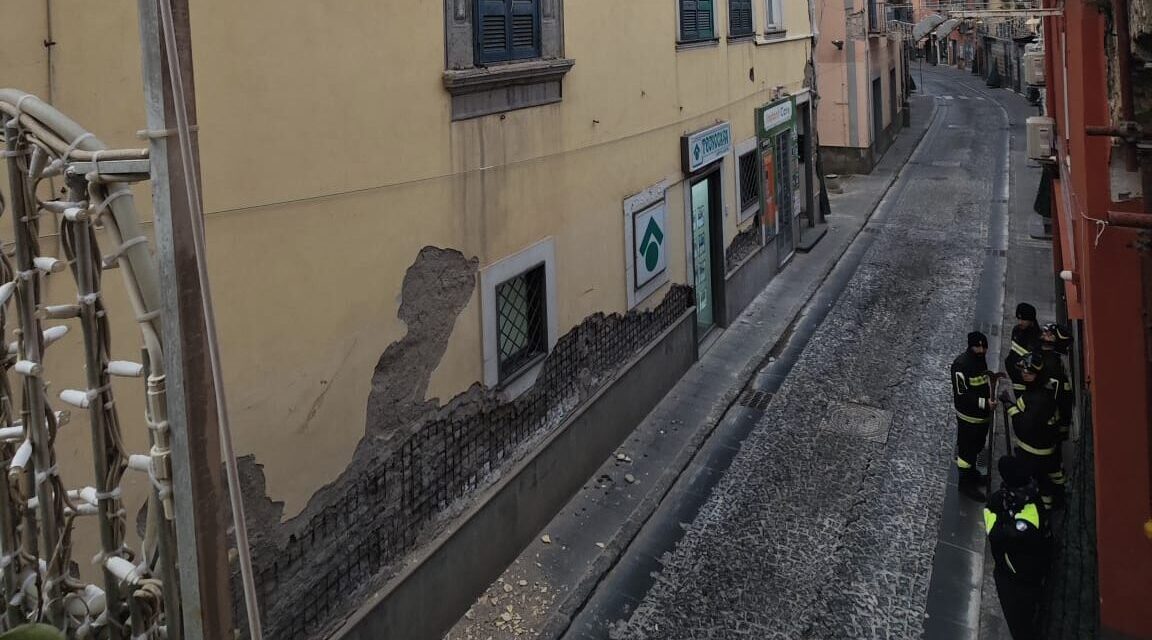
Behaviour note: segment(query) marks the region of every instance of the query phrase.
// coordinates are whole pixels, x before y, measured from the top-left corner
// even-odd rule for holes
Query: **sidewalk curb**
[[[608,543],[605,548],[565,598],[561,601],[537,636],[538,640],[557,640],[569,630],[573,620],[586,604],[598,585],[620,559],[624,551],[633,541],[684,472],[692,463],[703,446],[729,413],[771,355],[781,349],[791,337],[791,328],[860,234],[867,226],[876,210],[883,204],[890,191],[936,121],[940,105],[933,99],[932,109],[925,126],[916,133],[911,151],[893,170],[875,205],[829,265],[827,271],[805,295],[783,332],[762,352],[750,357],[737,376],[741,383],[718,398],[715,405],[722,408],[711,416],[709,421],[701,425],[681,449]],[[891,152],[891,146],[879,160]]]

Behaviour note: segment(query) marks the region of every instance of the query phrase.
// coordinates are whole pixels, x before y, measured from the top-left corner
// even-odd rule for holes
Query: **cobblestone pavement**
[[[920,638],[943,494],[953,454],[954,424],[950,409],[947,369],[973,325],[972,301],[984,258],[995,171],[1000,170],[1006,132],[999,109],[986,99],[971,97],[949,103],[868,226],[875,237],[856,270],[725,473],[673,549],[661,558],[662,569],[629,616],[612,622],[609,636],[617,640],[756,638]]]

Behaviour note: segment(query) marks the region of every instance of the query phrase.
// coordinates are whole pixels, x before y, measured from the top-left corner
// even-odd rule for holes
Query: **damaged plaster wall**
[[[471,297],[475,288],[478,259],[468,259],[456,250],[424,247],[404,276],[398,316],[407,326],[407,333],[383,352],[374,370],[368,402],[365,432],[348,467],[336,480],[317,491],[300,514],[283,523],[284,503],[268,499],[265,474],[253,455],[239,458],[241,479],[254,556],[275,555],[293,538],[302,534],[318,513],[348,490],[348,485],[358,479],[356,471],[368,458],[388,456],[394,443],[405,438],[421,419],[439,408],[437,402],[424,400],[432,373],[443,357],[456,319]],[[474,387],[467,395],[479,393]]]
[[[263,470],[252,455],[240,460],[257,585],[268,636],[286,640],[327,636],[367,597],[394,575],[409,554],[433,537],[465,509],[476,492],[498,479],[502,470],[525,455],[620,369],[631,357],[679,319],[694,304],[691,288],[674,284],[658,307],[647,312],[590,316],[560,339],[545,361],[536,385],[514,401],[504,403],[495,391],[476,384],[443,406],[425,398],[430,378],[444,356],[456,319],[473,296],[478,263],[453,250],[425,247],[405,275],[398,315],[407,324],[407,334],[384,350],[373,373],[365,431],[348,467],[334,482],[317,492],[300,515],[282,523],[284,505],[267,498]],[[234,588],[233,599],[238,625],[244,625],[239,590]]]

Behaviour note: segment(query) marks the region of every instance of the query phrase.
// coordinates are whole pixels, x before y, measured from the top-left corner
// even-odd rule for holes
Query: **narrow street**
[[[954,429],[946,370],[963,347],[965,333],[977,327],[991,335],[991,353],[999,353],[1010,203],[1030,203],[1036,186],[1034,175],[1022,182],[1009,176],[1010,124],[1022,125],[993,96],[955,70],[925,70],[923,92],[936,96],[938,111],[929,131],[865,227],[794,324],[788,343],[751,381],[750,390],[763,394],[764,408],[737,406],[756,422],[727,464],[713,465],[714,479],[684,474],[596,590],[563,637],[633,639],[921,637],[941,524],[952,466]],[[983,558],[973,551],[961,577],[971,583],[983,569]],[[1029,109],[1020,96],[996,91],[1018,113]],[[682,517],[689,504],[699,504],[692,518]],[[979,606],[956,605],[978,615]],[[1012,165],[1013,172],[1036,171]]]

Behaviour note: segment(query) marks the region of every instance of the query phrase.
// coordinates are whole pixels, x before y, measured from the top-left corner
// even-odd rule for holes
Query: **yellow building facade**
[[[300,3],[204,0],[190,6],[208,256],[237,453],[261,465],[275,516],[301,530],[334,496],[318,492],[345,475],[359,447],[390,453],[426,419],[468,391],[492,405],[513,400],[531,389],[556,344],[598,314],[638,314],[657,308],[679,284],[694,288],[698,339],[723,328],[788,259],[814,206],[813,101],[805,74],[814,44],[810,6],[798,0],[591,0],[452,0],[414,3],[346,2]],[[115,147],[144,147],[136,132],[146,127],[135,3],[16,0],[5,7],[11,33],[0,42],[0,85],[35,93]],[[773,104],[792,141],[766,178],[757,122]],[[59,386],[82,378],[78,337],[58,349]],[[78,428],[62,434],[61,451],[86,465],[88,435]],[[128,357],[139,350],[134,326],[118,326],[113,348]],[[142,415],[142,392],[125,388],[121,412]],[[128,318],[128,307],[111,293],[113,313]],[[138,206],[150,210],[146,189],[139,189]],[[66,300],[72,292],[49,288],[49,296]],[[143,429],[128,440],[143,447]]]

